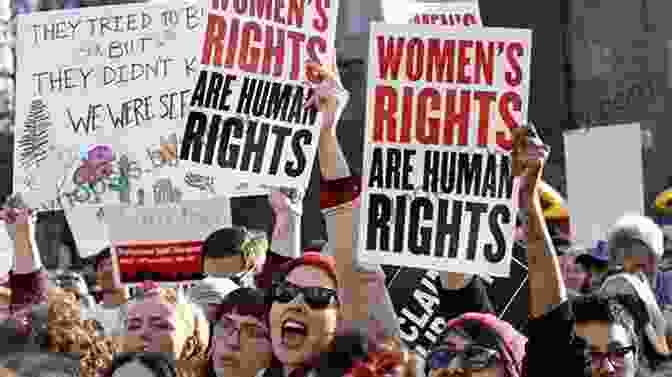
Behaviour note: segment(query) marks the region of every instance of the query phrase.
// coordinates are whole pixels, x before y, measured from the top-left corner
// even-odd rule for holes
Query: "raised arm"
[[[284,257],[291,258],[298,258],[301,254],[301,218],[303,211],[303,200],[302,195],[288,195],[287,193],[276,190],[269,195],[269,201],[276,217],[272,236],[271,247],[274,252]]]
[[[530,296],[530,318],[538,318],[551,311],[567,300],[567,292],[561,274],[559,262],[549,233],[544,218],[539,193],[542,182],[543,169],[549,150],[535,134],[527,128],[514,129],[514,146],[512,157],[514,175],[522,174],[519,178],[519,204],[522,211],[526,210],[527,223],[528,273]]]
[[[43,267],[34,236],[34,219],[30,209],[13,207],[3,209],[0,216],[7,224],[7,229],[14,242],[15,250],[13,268],[10,274],[11,301],[10,306],[10,311],[15,312],[21,311],[32,305],[47,303],[48,276]]]

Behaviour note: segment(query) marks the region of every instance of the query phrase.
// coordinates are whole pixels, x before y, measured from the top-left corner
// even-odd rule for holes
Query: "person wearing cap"
[[[231,280],[226,278],[206,277],[205,279],[195,282],[194,286],[189,289],[189,294],[192,300],[196,305],[200,306],[203,312],[211,323],[217,322],[217,315],[221,310],[221,305],[229,294],[241,287]]]
[[[252,235],[245,227],[233,226],[215,231],[206,238],[202,248],[203,262],[203,272],[208,276],[231,279],[235,283],[242,287],[255,287],[255,275],[262,271],[266,260],[266,255],[268,248],[268,242],[263,234]]]
[[[651,321],[646,327],[645,332],[647,338],[651,345],[661,354],[669,354],[669,349],[666,335],[671,334],[672,330],[669,326],[657,301],[655,292],[657,287],[658,263],[663,253],[663,234],[659,226],[649,218],[644,216],[627,214],[618,219],[608,233],[607,242],[611,268],[615,270],[605,280],[600,290],[607,294],[632,294],[638,296],[644,303]]]
[[[589,275],[586,290],[591,291],[599,289],[608,272],[608,264],[609,260],[608,253],[608,249],[605,241],[599,241],[594,248],[591,248],[589,252],[580,255],[576,257],[576,263],[583,265],[588,272]]]

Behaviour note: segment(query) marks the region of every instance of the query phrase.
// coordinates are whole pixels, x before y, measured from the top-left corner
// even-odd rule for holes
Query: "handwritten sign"
[[[222,227],[231,226],[231,210],[229,198],[224,197],[218,197],[213,199],[192,201],[185,201],[178,205],[154,207],[129,207],[118,205],[104,207],[104,220],[108,227],[108,233],[111,242],[116,243],[129,241],[196,240],[203,240],[212,232]]]
[[[194,175],[225,181],[286,186],[302,190],[307,187],[318,144],[321,120],[316,108],[303,106],[313,89],[306,82],[316,79],[305,71],[305,62],[309,60],[329,64],[335,57],[334,41],[338,9],[338,0],[290,0],[283,2],[217,2],[209,9],[208,27],[202,38],[201,69],[190,102],[191,108],[185,124],[179,158]]]
[[[207,23],[205,0],[192,2],[172,1],[151,4],[120,5],[18,15],[16,115],[17,119],[14,179],[14,191],[31,193],[29,205],[42,209],[49,209],[88,205],[152,203],[150,195],[144,196],[137,186],[155,184],[167,171],[160,170],[146,152],[147,144],[182,126],[194,81],[198,76],[197,56],[200,49],[198,43]],[[79,145],[110,144],[113,150],[109,173],[92,182],[81,182]],[[191,192],[180,181],[175,183],[187,198]],[[127,181],[127,185],[114,185],[119,179]],[[45,165],[49,165],[48,176],[43,175]],[[170,165],[176,171],[180,166]]]
[[[494,145],[508,150],[511,145],[511,130],[526,122],[531,46],[531,31],[518,29],[462,29],[458,31],[418,25],[390,25],[372,24],[369,55],[367,121],[365,136],[363,184],[360,211],[360,234],[359,257],[365,262],[468,273],[487,273],[505,278],[509,274],[517,209],[512,199],[514,190],[509,156],[495,150]]]

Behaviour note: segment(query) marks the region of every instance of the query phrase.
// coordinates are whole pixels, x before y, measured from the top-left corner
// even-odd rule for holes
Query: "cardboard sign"
[[[456,31],[428,26],[373,24],[370,42],[363,181],[360,211],[360,234],[359,257],[365,262],[468,273],[486,272],[493,276],[506,277],[509,273],[517,208],[513,202],[514,189],[508,154],[496,151],[494,145],[510,150],[511,130],[526,122],[531,46],[531,31],[516,29],[464,29]]]
[[[401,7],[395,3],[390,3],[390,8],[396,9],[386,9],[385,20],[388,23],[400,23],[420,24],[453,27],[474,27],[483,26],[480,13],[479,3],[476,1],[462,1],[438,3],[431,3],[419,1],[410,1]]]
[[[633,124],[596,127],[587,130],[573,130],[564,134],[568,200],[568,205],[572,220],[571,225],[576,242],[583,245],[593,245],[598,241],[604,239],[611,226],[623,215],[627,213],[644,214],[643,168],[642,163],[642,141],[640,124]],[[605,147],[604,141],[609,140],[609,148]],[[614,167],[618,169],[616,174]]]
[[[104,220],[107,225],[110,241],[115,244],[130,241],[204,240],[212,232],[223,227],[231,226],[231,213],[230,200],[225,196],[212,199],[196,201],[186,201],[177,206],[144,207],[104,206]]]
[[[100,206],[107,204],[160,204],[146,189],[168,180],[181,199],[202,199],[202,191],[186,183],[186,170],[178,162],[179,145],[170,136],[181,133],[198,70],[199,41],[207,24],[207,0],[187,1],[171,0],[157,3],[109,6],[34,13],[18,16],[16,112],[16,138],[14,157],[14,191],[24,193],[29,205],[40,210],[60,209],[91,205]],[[105,144],[111,146],[113,152],[105,162],[105,170],[96,171],[81,155],[82,146]]]
[[[190,102],[191,107],[183,131],[179,157],[191,173],[237,184],[243,182],[253,186],[261,183],[305,190],[309,181],[318,144],[322,118],[315,107],[303,108],[308,96],[312,94],[312,87],[305,82],[316,79],[305,71],[305,61],[316,61],[326,65],[335,60],[334,42],[338,12],[338,1],[315,0],[307,1],[290,0],[285,2],[252,2],[217,1],[209,10],[208,27],[201,41],[200,70]]]
[[[149,280],[159,282],[183,282],[201,278],[202,266],[201,250],[203,241],[133,241],[116,245],[117,257],[118,257],[121,282],[125,284],[132,284]]]

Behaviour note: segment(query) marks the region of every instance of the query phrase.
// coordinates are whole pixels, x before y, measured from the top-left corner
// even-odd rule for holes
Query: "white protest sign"
[[[360,212],[360,233],[359,258],[365,262],[468,273],[486,273],[504,278],[509,275],[516,211],[512,198],[514,190],[508,154],[495,153],[495,144],[507,149],[511,146],[511,130],[526,122],[531,48],[531,31],[516,29],[464,29],[457,31],[421,25],[390,25],[373,23],[370,44],[363,179]]]
[[[454,27],[474,27],[483,26],[480,13],[479,1],[464,1],[444,2],[440,3],[432,2],[414,1],[410,1],[403,6],[399,6],[396,2],[390,2],[389,7],[397,9],[385,12],[385,21],[388,23],[396,23],[403,24],[407,23]]]
[[[199,43],[205,29],[207,0],[190,1],[171,0],[164,2],[109,6],[34,13],[18,16],[16,112],[16,127],[14,191],[23,193],[30,206],[42,210],[91,205],[155,203],[154,196],[139,191],[138,186],[152,186],[160,180],[169,179],[182,198],[200,199],[202,192],[186,183],[186,170],[174,162],[179,151],[177,143],[165,145],[158,157],[152,146],[165,144],[171,133],[181,134],[195,80],[198,76],[198,55],[201,50]],[[106,174],[92,174],[80,150],[91,144],[107,144],[113,149],[106,163]]]
[[[319,139],[322,118],[315,107],[304,108],[304,104],[312,89],[305,83],[316,78],[306,72],[305,63],[310,60],[327,64],[335,60],[335,37],[339,2],[335,0],[289,0],[284,2],[261,1],[255,2],[217,2],[209,9],[208,28],[202,39],[201,69],[191,100],[191,108],[185,124],[179,157],[192,174],[237,183],[244,182],[251,185],[265,184],[305,190],[309,182]]]
[[[640,125],[636,124],[601,126],[586,130],[572,130],[564,134],[564,142],[569,212],[571,213],[571,227],[577,243],[585,245],[592,245],[605,238],[610,228],[622,215],[629,213],[644,214],[644,201],[642,155],[642,137]]]
[[[107,232],[107,226],[103,220],[104,212],[102,208],[87,206],[79,206],[81,207],[65,208],[64,213],[77,247],[79,254],[82,258],[87,258],[96,254],[104,248],[109,246],[110,243]]]
[[[7,224],[3,222],[0,222],[0,282],[8,274],[11,269],[13,264],[14,254],[14,243],[10,237],[7,228]]]
[[[108,232],[111,242],[116,243],[131,241],[180,241],[203,240],[212,232],[223,227],[231,226],[231,209],[229,197],[218,197],[206,200],[184,201],[178,205],[154,207],[129,207],[117,205],[104,207],[105,214],[104,220],[108,226]]]

